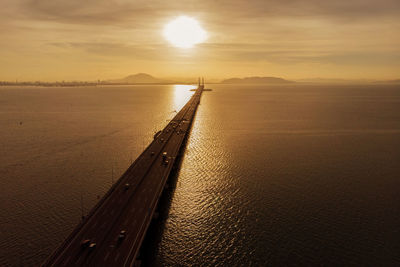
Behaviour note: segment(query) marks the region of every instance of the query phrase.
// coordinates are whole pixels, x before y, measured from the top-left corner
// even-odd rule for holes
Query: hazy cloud
[[[219,75],[225,70],[241,72],[246,68],[250,72],[267,64],[269,71],[289,70],[288,66],[301,64],[306,67],[315,63],[369,69],[370,73],[375,73],[379,69],[382,73],[389,69],[394,73],[399,70],[400,38],[400,0],[340,0],[332,1],[310,0],[188,0],[184,1],[144,0],[2,0],[0,4],[0,59],[4,65],[11,66],[0,74],[6,77],[12,70],[22,72],[29,60],[33,62],[39,58],[45,62],[53,62],[52,56],[56,54],[75,65],[84,60],[95,60],[96,64],[105,64],[111,61],[122,66],[142,70],[144,62],[160,73],[168,73],[172,67],[166,67],[167,62],[187,64],[191,61],[201,62],[203,66],[198,66]],[[169,46],[161,36],[162,27],[170,18],[184,14],[198,18],[209,33],[209,40],[195,49],[195,53],[180,51]],[[349,70],[338,68],[336,75],[349,74]],[[301,75],[301,70],[293,70],[287,75]],[[196,65],[189,70],[196,71]],[[71,68],[71,72],[77,71],[75,67]]]
[[[65,43],[49,43],[48,45],[58,48],[67,50],[72,49],[80,50],[85,52],[99,56],[106,57],[116,57],[131,58],[143,60],[159,60],[160,58],[158,52],[157,52],[159,47],[157,45],[151,46],[131,45],[123,43],[115,43],[93,42],[69,42]]]
[[[192,0],[180,1],[172,0],[168,1],[122,0],[3,0],[3,7],[15,1],[19,4],[20,9],[26,16],[37,19],[50,20],[68,23],[91,23],[98,24],[125,21],[137,21],[141,19],[154,19],[158,16],[168,14],[175,14],[181,12],[200,13],[206,13],[215,19],[222,18],[228,23],[237,19],[251,19],[283,17],[324,17],[328,19],[343,20],[371,19],[380,16],[398,17],[400,9],[400,0],[340,0],[332,1],[310,0],[252,0],[248,1],[244,0]],[[228,21],[224,15],[228,14],[232,17]]]

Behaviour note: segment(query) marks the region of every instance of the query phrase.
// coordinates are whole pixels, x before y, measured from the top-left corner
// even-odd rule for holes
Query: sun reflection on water
[[[197,88],[193,85],[174,85],[174,91],[173,104],[173,108],[177,111],[179,111],[186,103],[190,98],[193,93],[193,92],[189,90]]]

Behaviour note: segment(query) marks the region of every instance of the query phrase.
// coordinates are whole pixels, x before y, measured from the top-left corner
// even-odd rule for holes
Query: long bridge
[[[83,220],[43,264],[42,266],[136,266],[136,259],[144,237],[153,217],[159,200],[179,152],[185,144],[184,140],[188,136],[205,85],[199,81],[199,85],[192,97],[167,125],[164,129],[155,135],[154,139],[144,151],[132,164]]]

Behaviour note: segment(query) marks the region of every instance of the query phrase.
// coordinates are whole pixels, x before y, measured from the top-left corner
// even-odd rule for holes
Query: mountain
[[[395,84],[400,84],[400,79],[395,79],[397,80],[391,80],[379,81],[374,82],[376,83],[380,83]]]
[[[243,78],[232,78],[224,80],[220,83],[231,84],[282,84],[293,83],[295,82],[291,81],[276,77],[247,77]]]
[[[398,84],[400,83],[400,79],[392,80],[384,80],[364,79],[337,79],[317,78],[308,78],[306,79],[300,79],[296,80],[296,82],[303,83],[307,83],[328,84]]]
[[[296,82],[305,83],[327,84],[365,84],[373,82],[373,80],[369,79],[342,79],[324,78],[308,78],[304,79],[300,79],[296,80]]]
[[[143,84],[150,83],[148,84],[163,83],[168,83],[169,81],[164,80],[156,78],[148,74],[144,73],[137,73],[139,74],[130,75],[124,78],[120,79],[110,80],[106,82],[112,83],[127,84]]]

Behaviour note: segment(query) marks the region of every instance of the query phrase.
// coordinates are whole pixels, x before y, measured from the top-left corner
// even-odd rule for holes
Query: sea
[[[158,226],[161,230],[150,250],[150,266],[400,266],[400,85],[369,84],[361,85],[323,85],[298,83],[283,85],[234,85],[212,84],[205,86],[212,89],[203,94],[173,188],[169,193],[167,208]],[[193,94],[191,85],[155,85],[109,86],[68,87],[0,86],[0,266],[38,266],[51,254],[129,166],[152,140],[155,132],[162,129]]]

